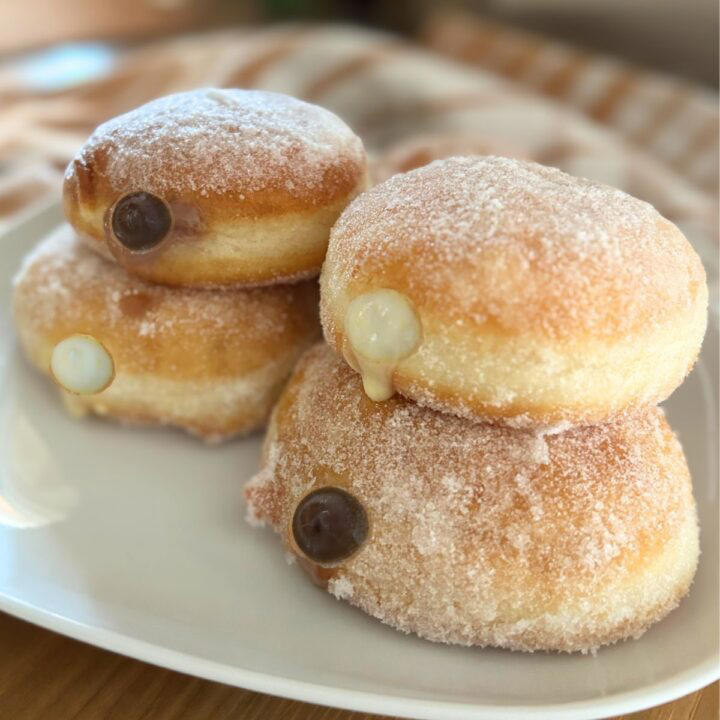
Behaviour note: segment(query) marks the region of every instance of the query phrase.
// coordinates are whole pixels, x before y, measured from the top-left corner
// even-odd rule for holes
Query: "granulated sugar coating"
[[[301,201],[321,202],[334,194],[341,196],[357,179],[357,166],[364,166],[364,152],[361,141],[337,116],[324,109],[281,94],[261,91],[232,89],[201,89],[160,98],[100,125],[90,138],[76,161],[105,176],[111,188],[119,192],[141,189],[168,197],[173,193],[195,192],[203,196],[231,193],[239,199],[262,191],[276,191]]]
[[[203,89],[160,98],[100,125],[66,169],[63,185],[64,215],[85,242],[132,273],[149,281],[177,287],[247,287],[289,283],[317,276],[325,256],[330,229],[348,202],[367,186],[367,164],[362,142],[341,119],[324,109],[281,94],[239,89]],[[142,223],[134,223],[136,238],[123,226],[137,214]],[[137,248],[153,246],[149,252],[137,252]]]
[[[688,589],[696,567],[698,551],[697,524],[688,471],[682,451],[659,408],[644,411],[615,423],[540,435],[527,431],[477,424],[430,410],[398,397],[375,404],[364,395],[359,377],[326,346],[316,346],[302,358],[274,413],[266,442],[262,469],[246,488],[250,521],[271,524],[292,551],[301,556],[288,531],[297,502],[311,490],[328,485],[343,487],[363,504],[370,522],[369,540],[350,558],[330,568],[302,559],[302,565],[332,593],[398,629],[440,642],[534,650],[586,651],[641,633],[673,608]]]
[[[212,348],[213,343],[231,345],[241,339],[245,344],[243,357],[246,361],[267,345],[277,343],[278,347],[315,324],[312,312],[307,319],[293,307],[298,306],[310,307],[315,296],[314,283],[304,283],[298,286],[223,290],[170,288],[146,282],[129,274],[121,267],[99,256],[80,242],[70,227],[64,226],[54,233],[27,256],[15,279],[15,285],[26,285],[35,298],[31,309],[35,324],[50,333],[56,324],[74,322],[80,327],[104,328],[106,333],[121,333],[165,345],[175,341],[192,342],[192,347],[185,347],[186,362],[176,368],[165,368],[181,374],[198,372],[234,375],[236,371],[232,366],[218,367],[218,358],[223,356]],[[141,365],[146,361],[130,357],[126,361]],[[183,354],[178,346],[177,355]]]
[[[113,360],[115,375],[111,384],[100,393],[81,396],[63,396],[74,414],[91,412],[132,423],[177,425],[212,442],[262,427],[298,356],[319,337],[316,282],[257,289],[210,290],[166,287],[141,280],[84,245],[69,226],[62,226],[29,254],[15,279],[14,312],[19,339],[26,355],[39,371],[48,374],[54,347],[70,335],[89,335],[107,351]]]
[[[415,350],[388,369],[394,390],[421,404],[472,419],[523,427],[563,424],[582,425],[604,422],[664,401],[691,370],[701,346],[707,320],[707,286],[701,261],[681,232],[646,203],[611,188],[532,163],[504,158],[479,156],[442,160],[391,178],[352,201],[333,228],[321,277],[321,319],[327,343],[348,357],[348,309],[357,298],[382,288],[402,294],[422,326],[422,338]]]
[[[705,278],[701,262],[681,232],[650,205],[613,188],[533,163],[497,157],[451,157],[387,180],[356,199],[343,214],[332,231],[323,279],[323,325],[332,336],[335,319],[330,308],[350,286],[390,287],[408,295],[421,308],[426,306],[442,313],[447,322],[476,326],[488,324],[510,333],[529,331],[552,337],[607,336],[639,330],[649,324],[663,322],[691,304]]]

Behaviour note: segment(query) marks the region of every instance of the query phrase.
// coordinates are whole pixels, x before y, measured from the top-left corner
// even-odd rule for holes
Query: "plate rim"
[[[634,690],[594,699],[555,704],[531,705],[490,705],[473,703],[424,700],[406,696],[382,694],[308,682],[231,666],[143,640],[108,628],[82,623],[25,602],[0,592],[0,610],[20,619],[71,638],[160,667],[249,690],[310,703],[356,711],[427,720],[464,720],[470,717],[479,720],[524,720],[537,717],[540,712],[558,719],[590,720],[638,711],[666,703],[695,691],[720,679],[720,656],[715,661],[711,658],[668,679]]]
[[[501,705],[419,699],[411,696],[392,695],[304,681],[229,665],[153,643],[106,627],[89,625],[42,608],[0,591],[0,611],[43,628],[91,645],[160,667],[240,688],[295,700],[354,711],[426,720],[464,720],[471,717],[478,720],[524,720],[551,715],[559,720],[595,720],[654,707],[686,695],[720,679],[720,653],[663,680],[632,690],[591,699],[562,703]],[[54,217],[60,206],[59,200],[54,199],[34,207],[0,231],[0,238],[23,232],[45,216]],[[717,321],[716,309],[711,305],[709,321]]]

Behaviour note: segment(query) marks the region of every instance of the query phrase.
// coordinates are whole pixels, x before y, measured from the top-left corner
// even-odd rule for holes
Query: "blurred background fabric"
[[[707,67],[717,52],[717,40],[676,52],[677,35],[705,38],[711,3],[673,3],[684,24],[682,31],[656,27],[670,0],[642,1],[644,17],[616,2],[572,3],[568,0],[503,0],[457,3],[292,2],[288,0],[239,3],[217,0],[129,0],[121,4],[99,0],[0,2],[0,227],[30,207],[59,196],[64,167],[89,134],[100,122],[160,95],[201,86],[254,87],[289,93],[327,107],[343,117],[363,138],[370,153],[376,180],[448,154],[486,153],[522,157],[611,184],[648,201],[684,229],[702,252],[717,246],[718,136],[718,95]],[[537,33],[555,28],[566,38],[575,5],[578,29],[605,8],[625,38],[633,22],[637,33],[625,56],[650,61],[662,31],[677,57],[677,75],[643,68],[619,57],[596,52],[621,47],[595,41],[584,47]],[[636,51],[641,44],[651,44],[644,56]]]
[[[717,160],[718,146],[718,93],[700,85],[643,69],[605,55],[596,55],[580,48],[463,14],[453,15],[443,14],[428,19],[423,34],[429,46],[439,52],[498,74],[534,91],[567,104],[587,116],[616,130],[623,138],[649,151],[702,187],[715,192],[718,186]]]

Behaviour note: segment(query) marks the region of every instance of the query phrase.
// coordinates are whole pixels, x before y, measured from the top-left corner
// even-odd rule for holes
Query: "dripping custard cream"
[[[344,348],[344,354],[347,361],[361,375],[365,392],[369,398],[375,401],[385,401],[394,394],[392,376],[399,362],[413,354],[420,345],[422,334],[420,321],[409,300],[402,293],[389,289],[379,289],[362,294],[351,302],[346,312],[344,324],[347,341]]]

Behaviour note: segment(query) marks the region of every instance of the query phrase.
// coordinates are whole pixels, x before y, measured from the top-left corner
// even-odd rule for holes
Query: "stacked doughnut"
[[[361,141],[338,117],[323,109],[280,94],[254,91],[205,89],[161,98],[99,126],[69,166],[64,181],[64,210],[69,223],[44,241],[27,257],[15,283],[14,313],[21,344],[32,363],[55,380],[73,414],[90,412],[124,421],[174,425],[214,441],[261,427],[299,355],[319,337],[316,279],[326,250],[330,228],[346,204],[366,186],[366,158]]]
[[[658,405],[682,382],[698,355],[706,324],[707,289],[702,263],[680,231],[650,206],[619,191],[531,163],[494,157],[455,157],[392,177],[351,202],[333,228],[321,277],[321,319],[327,343],[304,354],[271,417],[261,470],[246,488],[249,520],[274,527],[311,578],[334,594],[397,629],[441,642],[525,650],[594,651],[597,647],[640,634],[675,607],[691,585],[698,558],[698,527],[688,467],[680,446]]]

